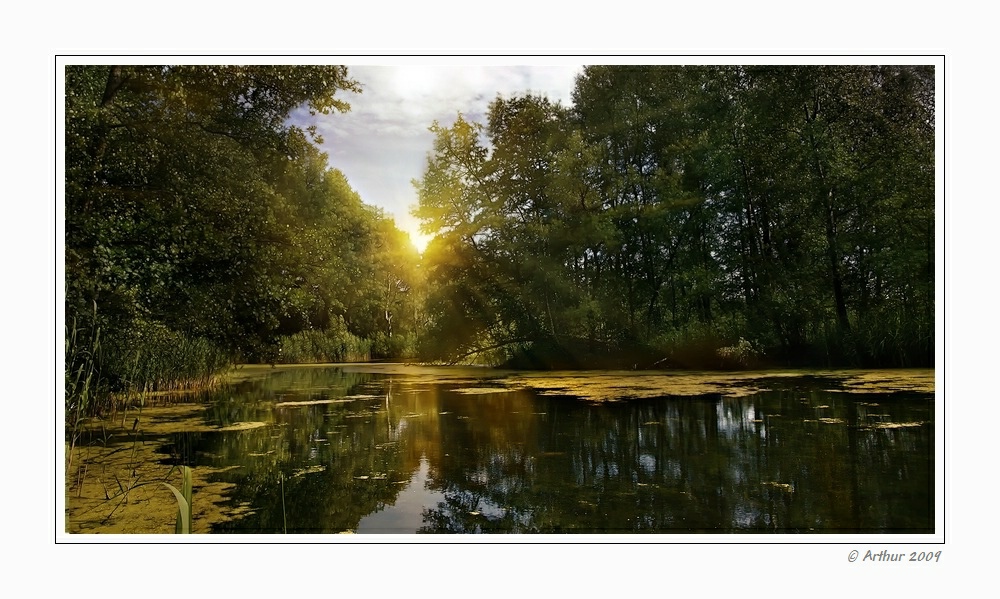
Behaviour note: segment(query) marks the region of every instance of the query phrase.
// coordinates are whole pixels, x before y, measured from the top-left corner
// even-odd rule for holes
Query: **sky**
[[[340,92],[337,97],[352,104],[350,112],[311,116],[304,108],[292,115],[291,121],[301,126],[315,125],[324,142],[320,147],[328,156],[328,165],[343,172],[364,203],[380,207],[394,219],[399,228],[409,233],[414,245],[422,251],[430,237],[419,233],[419,221],[409,213],[418,200],[411,181],[422,177],[428,154],[432,150],[433,136],[428,129],[436,119],[442,126],[451,126],[460,112],[466,119],[486,124],[487,105],[499,95],[507,97],[528,92],[545,96],[566,106],[571,106],[571,93],[576,76],[584,68],[579,65],[547,66],[487,66],[451,65],[376,66],[372,65],[349,66],[349,75],[363,86],[362,94]]]

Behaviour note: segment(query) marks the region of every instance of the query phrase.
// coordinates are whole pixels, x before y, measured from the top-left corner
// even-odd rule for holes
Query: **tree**
[[[320,158],[303,131],[286,123],[289,111],[304,104],[317,113],[348,109],[347,104],[334,97],[339,90],[360,91],[342,66],[69,66],[66,72],[66,321],[103,329],[122,358],[142,349],[153,332],[210,340],[217,347],[249,357],[264,355],[275,342],[277,327],[291,305],[295,282],[289,249],[293,243],[287,219],[299,204],[315,200],[299,193],[284,174],[301,167],[303,179],[314,178]],[[99,322],[89,322],[96,303]]]
[[[422,220],[421,232],[436,235],[425,252],[429,292],[427,311],[431,321],[424,351],[432,358],[442,359],[474,352],[482,339],[490,336],[490,330],[496,323],[497,303],[503,299],[489,292],[492,279],[485,247],[497,227],[499,203],[491,194],[487,148],[479,141],[483,126],[466,121],[460,113],[452,127],[444,127],[436,122],[429,128],[435,137],[433,153],[429,156],[423,179],[413,182],[418,194],[418,204],[413,213]]]
[[[553,365],[552,356],[569,357],[583,344],[624,364],[721,365],[738,353],[740,365],[764,352],[776,360],[849,365],[926,364],[933,361],[933,149],[934,135],[933,70],[925,67],[861,66],[715,66],[695,67],[587,66],[576,81],[571,111],[532,95],[497,100],[491,104],[486,128],[459,118],[451,129],[434,124],[436,139],[424,178],[416,183],[421,201],[415,213],[437,237],[428,254],[428,312],[440,342],[434,355],[464,356],[481,350],[505,348],[496,359],[532,352],[540,365]]]

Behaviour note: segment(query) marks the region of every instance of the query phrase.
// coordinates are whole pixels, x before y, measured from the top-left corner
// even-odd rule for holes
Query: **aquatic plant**
[[[158,323],[136,320],[114,336],[104,357],[106,370],[112,375],[117,391],[135,390],[164,391],[209,386],[216,375],[233,363],[229,355],[204,338],[187,336]]]
[[[281,491],[282,506],[283,528],[283,533],[287,535],[287,517],[285,503],[284,482],[284,478],[283,473],[279,473],[279,479]]]
[[[178,504],[178,510],[175,531],[176,534],[187,534],[191,532],[192,516],[192,473],[191,468],[187,466],[182,466],[182,488],[180,491],[172,485],[166,482],[161,483],[173,492]]]
[[[283,363],[317,363],[340,362],[367,361],[372,355],[372,342],[354,335],[348,331],[342,321],[336,321],[326,330],[315,329],[305,330],[290,336],[282,338],[277,361]]]
[[[232,364],[231,356],[206,339],[184,335],[161,324],[135,319],[125,322],[115,321],[99,314],[96,302],[83,323],[74,318],[71,325],[66,327],[65,397],[67,434],[73,446],[79,434],[80,424],[88,417],[114,415],[121,409],[140,404],[148,392],[187,389],[211,386],[218,374]]]
[[[71,328],[67,327],[66,334],[64,375],[65,379],[65,430],[69,445],[67,456],[67,465],[72,463],[73,450],[80,436],[80,427],[84,420],[97,409],[96,403],[108,394],[100,372],[99,367],[101,348],[101,328],[95,324],[88,328],[80,327],[74,318]],[[96,317],[96,303],[93,310]]]

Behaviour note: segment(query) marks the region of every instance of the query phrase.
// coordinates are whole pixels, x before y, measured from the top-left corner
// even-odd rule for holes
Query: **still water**
[[[280,368],[221,391],[206,404],[205,423],[221,427],[257,422],[254,429],[174,434],[162,451],[166,462],[220,468],[215,479],[233,484],[231,505],[251,508],[247,516],[215,526],[215,533],[863,533],[934,533],[934,403],[932,370],[881,376],[877,373],[785,373],[745,375],[587,372],[539,375],[476,369],[344,366]],[[910,383],[914,375],[931,386]]]

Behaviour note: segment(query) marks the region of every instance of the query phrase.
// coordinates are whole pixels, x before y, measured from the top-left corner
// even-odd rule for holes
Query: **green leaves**
[[[182,477],[182,491],[167,482],[160,483],[169,489],[174,495],[178,504],[178,511],[175,529],[175,534],[188,534],[191,532],[192,518],[192,473],[191,468],[187,466],[181,467]]]
[[[349,250],[350,226],[362,217],[343,218],[346,212],[361,213],[360,200],[327,172],[326,157],[309,142],[304,132],[286,123],[290,112],[303,104],[320,113],[349,108],[333,96],[339,91],[361,91],[342,66],[68,66],[66,79],[67,195],[67,319],[83,313],[96,300],[100,305],[108,339],[127,347],[131,332],[150,324],[161,325],[189,340],[205,339],[248,360],[265,355],[274,345],[282,317],[294,309],[291,290],[300,288],[307,263],[321,256],[330,270],[337,267],[336,257]],[[316,241],[324,237],[337,240],[337,244]],[[329,286],[344,286],[340,279]]]
[[[436,138],[424,177],[416,183],[421,203],[414,212],[437,239],[424,256],[432,285],[428,308],[440,352],[460,355],[505,341],[564,348],[585,339],[587,346],[655,351],[660,339],[698,339],[735,348],[742,337],[777,357],[858,364],[868,358],[845,335],[874,314],[910,313],[907,326],[923,332],[933,316],[933,73],[921,67],[820,66],[816,67],[745,66],[663,67],[588,66],[577,80],[570,112],[532,95],[496,100],[490,107],[487,129],[459,118],[453,127],[432,126]]]

